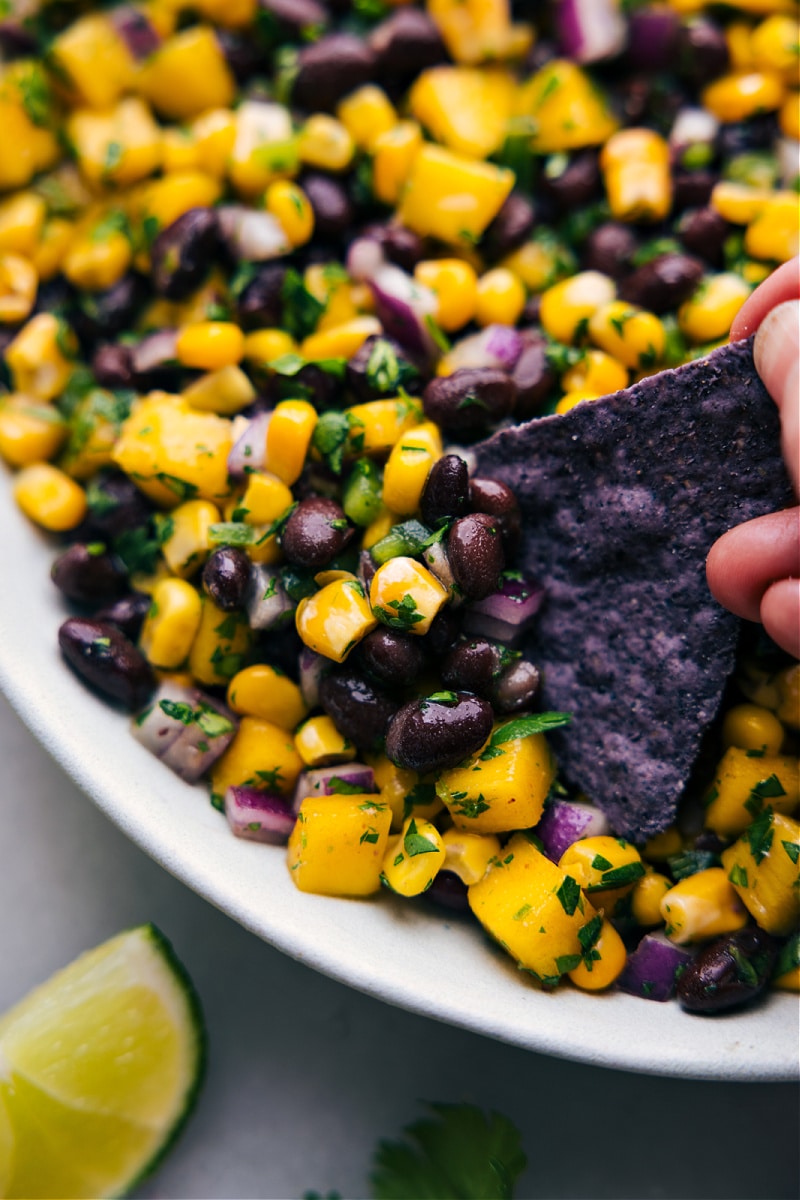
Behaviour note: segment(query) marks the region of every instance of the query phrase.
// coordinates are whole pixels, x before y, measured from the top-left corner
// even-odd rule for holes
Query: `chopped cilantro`
[[[562,883],[556,892],[556,896],[565,912],[568,916],[572,916],[581,903],[581,888],[575,879],[571,875],[566,875]]]
[[[401,600],[395,599],[388,601],[388,606],[374,606],[373,612],[389,628],[400,631],[408,631],[415,625],[425,620],[424,614],[419,612],[416,602],[410,593],[406,593]]]
[[[190,725],[194,719],[194,710],[192,705],[183,702],[171,701],[166,699],[159,702],[159,708],[163,711],[166,716],[179,721],[185,725]]]
[[[301,275],[295,268],[289,268],[286,273],[281,294],[283,305],[283,322],[286,329],[296,340],[300,341],[315,331],[320,318],[325,310],[325,305],[321,302],[306,288]]]
[[[367,843],[374,844],[379,841],[379,835],[375,827],[369,826],[367,830],[360,836],[359,843],[362,844]]]
[[[501,752],[498,747],[512,741],[519,740],[565,726],[571,721],[571,713],[545,712],[517,718],[504,724],[494,731],[490,739],[489,744],[480,757],[482,762],[498,757]]]
[[[153,520],[133,529],[125,530],[114,539],[112,545],[113,550],[122,560],[130,575],[151,573],[154,569],[159,555],[160,543]]]
[[[600,854],[596,854],[593,859],[590,865],[594,869],[601,871],[609,870],[613,867],[613,863]]]
[[[644,876],[645,868],[643,862],[632,862],[602,873],[600,882],[589,886],[586,890],[590,893],[610,888],[615,888],[625,886],[635,882]]]
[[[748,888],[749,886],[748,874],[746,868],[736,863],[731,870],[728,876],[729,881],[734,885],[739,887]]]
[[[440,703],[452,703],[456,702],[458,698],[456,693],[452,691],[443,691],[434,693],[425,698],[429,701]]]
[[[582,960],[582,954],[575,954],[571,955],[558,956],[555,961],[558,972],[563,974],[573,970],[581,964]]]
[[[750,814],[755,817],[764,809],[764,800],[779,798],[786,793],[777,775],[773,773],[766,779],[761,781],[752,788],[749,796],[744,806]]]
[[[796,866],[800,857],[800,843],[785,840],[780,843],[789,858]]]
[[[410,858],[429,853],[437,852],[438,847],[423,835],[419,834],[417,828],[415,820],[411,819],[408,830],[403,840],[403,847],[406,854]]]
[[[744,832],[743,837],[748,842],[753,857],[757,866],[766,857],[771,848],[774,836],[773,821],[773,812],[772,808],[766,808]]]
[[[327,793],[332,794],[346,795],[355,794],[360,794],[366,789],[361,785],[352,783],[338,776],[331,776],[327,782]]]
[[[243,546],[252,544],[255,539],[256,531],[253,526],[236,522],[223,522],[210,525],[208,531],[209,540],[213,545],[232,546]]]

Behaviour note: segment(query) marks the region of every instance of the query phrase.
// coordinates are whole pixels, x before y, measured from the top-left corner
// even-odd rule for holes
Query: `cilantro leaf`
[[[411,1124],[405,1131],[408,1140],[395,1142],[381,1141],[376,1151],[371,1178],[374,1200],[482,1200],[508,1200],[512,1197],[514,1182],[526,1165],[519,1132],[508,1118],[495,1112],[487,1115],[472,1105],[432,1104],[434,1117]]]
[[[295,268],[289,268],[286,273],[281,293],[283,305],[283,322],[285,329],[299,342],[314,332],[326,306],[321,302],[306,288],[301,275]]]
[[[497,757],[501,752],[499,747],[509,742],[526,738],[535,734],[544,733],[568,724],[571,720],[571,714],[552,711],[524,716],[507,722],[494,731],[486,749],[480,757],[484,761]]]

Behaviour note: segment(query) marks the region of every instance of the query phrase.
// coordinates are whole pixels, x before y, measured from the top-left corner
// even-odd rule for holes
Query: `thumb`
[[[783,456],[797,493],[800,479],[800,300],[791,300],[780,304],[769,312],[760,325],[754,340],[754,358],[756,369],[779,409],[781,420]]]

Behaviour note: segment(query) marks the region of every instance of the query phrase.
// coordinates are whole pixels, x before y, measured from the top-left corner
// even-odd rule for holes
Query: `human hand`
[[[762,623],[770,638],[794,656],[800,658],[800,507],[753,519],[725,533],[712,547],[707,560],[707,580],[717,601],[744,619]],[[753,351],[756,368],[780,412],[783,455],[796,492],[800,492],[800,258],[780,266],[746,301],[731,328],[731,341],[741,340],[756,331]]]

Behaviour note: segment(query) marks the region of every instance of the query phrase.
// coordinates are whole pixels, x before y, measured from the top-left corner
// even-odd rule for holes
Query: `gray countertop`
[[[0,809],[4,865],[0,874],[0,1011],[75,955],[126,927],[152,920],[166,933],[193,977],[206,1012],[210,1041],[209,1071],[199,1105],[186,1131],[162,1167],[137,1193],[140,1198],[290,1200],[309,1190],[338,1190],[346,1200],[367,1196],[369,1162],[375,1142],[422,1115],[422,1101],[469,1102],[504,1112],[519,1126],[530,1163],[517,1189],[518,1200],[542,1197],[778,1200],[798,1194],[798,1090],[791,1084],[726,1084],[640,1076],[546,1058],[394,1009],[314,973],[265,945],[178,883],[134,846],[73,786],[0,698]]]

